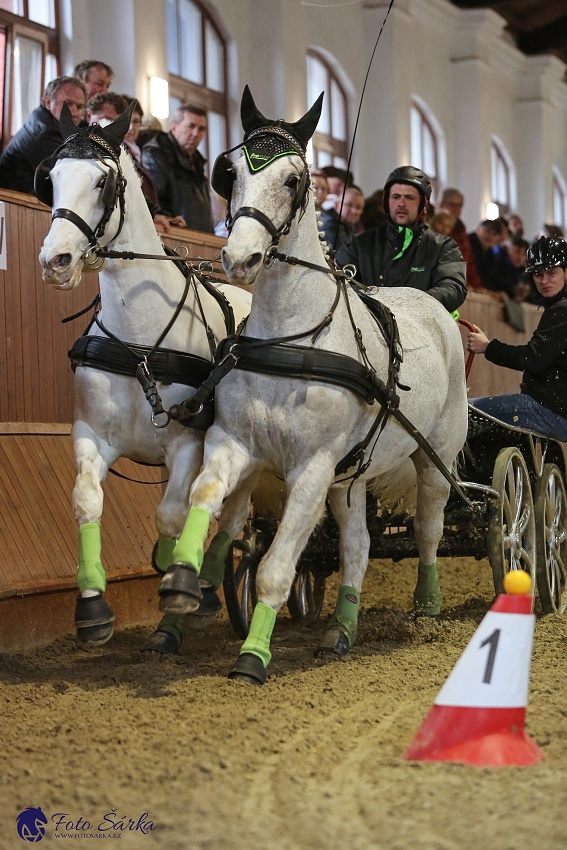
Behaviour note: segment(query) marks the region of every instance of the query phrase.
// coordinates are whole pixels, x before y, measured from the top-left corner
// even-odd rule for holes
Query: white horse
[[[270,639],[277,612],[287,599],[300,553],[324,512],[326,498],[338,524],[343,582],[322,648],[343,656],[355,640],[361,588],[368,561],[369,541],[365,515],[366,483],[383,476],[395,500],[404,494],[396,473],[409,457],[417,473],[416,536],[420,558],[414,602],[416,613],[436,617],[441,603],[435,556],[443,530],[443,512],[451,486],[429,454],[392,414],[376,429],[360,462],[350,456],[343,464],[349,473],[337,474],[336,467],[358,443],[364,442],[384,405],[345,387],[345,369],[375,375],[387,384],[390,352],[368,309],[350,285],[329,271],[318,234],[314,203],[306,200],[309,175],[304,153],[320,114],[321,99],[295,124],[267,120],[257,109],[247,88],[242,99],[243,154],[233,165],[225,155],[217,161],[212,184],[230,198],[229,222],[231,233],[221,256],[228,278],[242,284],[254,282],[252,306],[244,337],[222,348],[238,363],[217,387],[215,422],[206,434],[204,468],[191,487],[188,521],[194,539],[192,557],[170,569],[160,584],[161,609],[182,610],[186,576],[199,574],[201,549],[209,526],[228,494],[249,486],[260,469],[283,477],[288,495],[277,533],[257,572],[257,603],[240,657],[230,676],[262,685],[270,658]],[[451,468],[464,443],[467,430],[467,406],[462,345],[457,323],[435,299],[420,291],[405,288],[380,290],[380,300],[395,313],[404,354],[399,376],[400,412],[417,426],[447,470]],[[279,367],[289,359],[297,364],[289,377]],[[339,374],[337,381],[325,378],[326,368]],[[285,257],[299,258],[300,264],[282,261]],[[274,246],[287,254],[276,256]],[[340,353],[334,360],[327,352]]]
[[[250,311],[250,294],[230,285],[203,285],[180,271],[173,262],[153,259],[108,258],[99,273],[102,308],[90,330],[86,354],[74,354],[75,366],[75,410],[72,434],[77,473],[72,502],[79,529],[78,595],[75,616],[78,639],[97,646],[112,637],[114,616],[104,597],[106,581],[101,554],[100,524],[103,510],[103,481],[110,468],[119,457],[166,466],[170,477],[156,515],[158,538],[153,557],[155,569],[163,573],[176,558],[175,547],[187,515],[189,486],[202,466],[204,427],[194,419],[195,427],[187,427],[159,413],[159,406],[151,407],[144,392],[154,404],[159,395],[165,412],[190,396],[208,373],[216,344],[228,334],[220,297],[214,297],[214,289],[224,292],[225,309],[230,304],[236,324]],[[39,255],[45,281],[62,290],[79,285],[85,262],[97,265],[96,249],[103,245],[117,252],[141,252],[163,258],[164,250],[153,223],[133,162],[122,142],[129,125],[131,108],[111,124],[78,130],[64,110],[60,122],[65,143],[53,157],[41,164],[36,175],[36,193],[54,208],[52,225]],[[182,639],[180,617],[165,617],[161,625],[162,651],[176,651]],[[210,552],[211,583],[219,586],[229,541],[222,533]],[[144,387],[134,375],[134,370],[146,354]],[[196,588],[192,609],[198,607],[201,590]],[[124,364],[128,367],[125,374],[116,374]]]

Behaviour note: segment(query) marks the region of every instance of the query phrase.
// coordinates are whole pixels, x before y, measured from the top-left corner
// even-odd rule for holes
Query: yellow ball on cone
[[[531,576],[525,570],[513,570],[505,574],[503,581],[504,590],[511,595],[521,595],[530,594],[532,587]]]

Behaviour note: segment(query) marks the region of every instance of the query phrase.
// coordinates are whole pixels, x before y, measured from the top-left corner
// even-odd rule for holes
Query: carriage
[[[551,438],[503,423],[469,404],[467,441],[459,461],[460,484],[473,503],[469,507],[453,491],[445,511],[444,532],[438,550],[439,557],[470,557],[480,560],[488,557],[492,571],[495,594],[503,592],[503,578],[509,570],[522,569],[530,574],[535,594],[536,588],[541,614],[564,613],[567,607],[567,498],[566,491],[567,445]],[[235,632],[242,638],[246,637],[255,600],[255,573],[262,555],[269,548],[278,520],[252,511],[240,540],[235,540],[227,558],[223,589],[228,613]],[[328,577],[338,570],[338,527],[328,512],[322,524],[315,529],[299,562],[287,605],[291,617],[298,622],[311,623],[321,614]],[[367,522],[370,535],[370,558],[399,560],[418,557],[412,517],[406,513],[382,512],[370,490],[367,494]]]

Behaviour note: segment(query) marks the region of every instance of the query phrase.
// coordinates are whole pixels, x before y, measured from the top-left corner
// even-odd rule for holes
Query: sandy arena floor
[[[159,665],[141,664],[137,651],[150,629],[118,630],[112,641],[98,651],[84,651],[69,638],[26,656],[0,656],[0,721],[3,727],[0,766],[0,850],[26,847],[16,832],[16,817],[25,807],[40,807],[49,821],[40,848],[108,846],[131,850],[430,850],[561,850],[567,846],[566,784],[567,770],[567,618],[550,616],[537,619],[532,660],[527,729],[545,754],[544,762],[525,768],[485,769],[452,764],[403,761],[401,756],[494,598],[489,563],[453,559],[440,562],[445,608],[440,626],[415,626],[408,617],[416,562],[372,561],[367,575],[359,639],[349,659],[324,663],[313,658],[335,595],[336,581],[329,582],[322,619],[310,628],[292,623],[286,610],[280,614],[274,634],[272,672],[264,688],[245,687],[226,680],[240,646],[225,613],[206,632],[193,634],[180,656]],[[52,816],[65,812],[57,831]]]

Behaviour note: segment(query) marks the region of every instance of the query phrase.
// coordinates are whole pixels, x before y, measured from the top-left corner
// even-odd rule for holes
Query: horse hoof
[[[101,592],[95,596],[83,597],[79,595],[76,602],[75,615],[76,636],[78,641],[89,646],[100,646],[106,643],[112,637],[114,629],[113,625],[115,618],[111,609],[104,598]]]
[[[160,584],[158,591],[160,598],[159,609],[166,612],[178,614],[184,614],[191,613],[198,609],[202,596],[197,573],[189,564],[177,563],[169,567]]]
[[[342,658],[350,652],[351,646],[348,636],[343,632],[337,629],[333,629],[326,632],[320,645],[316,652],[316,656],[321,656],[328,653]]]
[[[232,671],[228,674],[228,678],[233,681],[256,686],[260,686],[265,683],[267,676],[267,672],[261,659],[256,655],[252,653],[242,653],[235,665]]]
[[[140,652],[142,660],[150,662],[160,662],[168,656],[173,656],[177,654],[180,648],[180,645],[175,637],[171,633],[158,629],[150,635],[141,648]]]
[[[216,618],[222,608],[222,603],[214,588],[210,585],[201,588],[202,594],[202,598],[197,609],[185,616],[185,624],[189,629],[196,630],[206,629]]]

